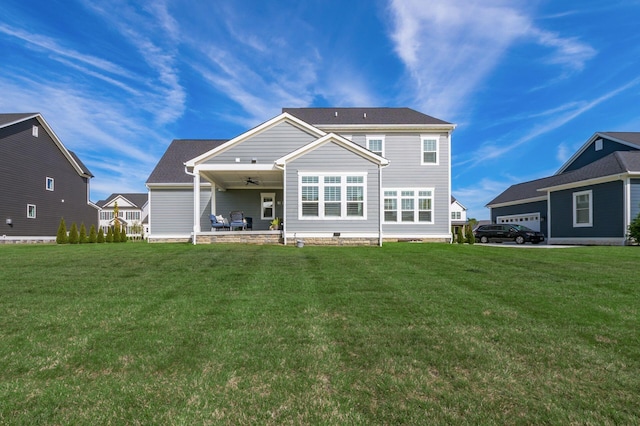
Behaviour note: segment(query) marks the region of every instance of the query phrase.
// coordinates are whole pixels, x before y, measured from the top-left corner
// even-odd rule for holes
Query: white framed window
[[[595,142],[595,151],[599,151],[603,149],[603,140],[601,139],[597,139]]]
[[[54,191],[54,179],[50,177],[46,177],[46,190],[50,191]]]
[[[421,135],[421,165],[438,165],[439,163],[438,143],[439,137],[436,135]]]
[[[347,220],[358,219],[366,219],[366,174],[334,173],[328,174],[316,173],[312,174],[302,173],[299,176],[299,219]]]
[[[127,221],[134,220],[140,220],[140,212],[138,211],[126,211],[125,214],[125,218]]]
[[[38,137],[39,133],[39,127],[35,125],[33,125],[32,128],[32,136],[34,137]]]
[[[587,190],[573,193],[573,227],[589,227],[593,226],[593,196],[591,190]]]
[[[451,219],[456,220],[460,220],[461,218],[461,212],[451,212]]]
[[[384,157],[384,151],[385,135],[367,135],[366,137],[367,149],[380,156]]]
[[[27,204],[27,218],[36,218],[36,205],[31,204]]]
[[[384,190],[384,223],[421,223],[430,224],[434,223],[433,216],[433,198],[434,190],[429,188],[424,188],[408,189],[388,189]]]
[[[275,193],[261,193],[261,220],[271,220],[275,219]]]

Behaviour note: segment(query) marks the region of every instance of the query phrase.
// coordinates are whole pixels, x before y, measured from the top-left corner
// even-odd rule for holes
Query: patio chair
[[[228,229],[230,228],[229,224],[225,223],[224,218],[220,216],[221,217],[211,214],[210,217],[211,224],[211,228],[216,230],[217,231],[221,229]]]
[[[240,228],[245,231],[247,227],[247,223],[244,217],[244,213],[241,211],[234,211],[230,212],[230,221],[229,226],[231,231],[235,228]]]

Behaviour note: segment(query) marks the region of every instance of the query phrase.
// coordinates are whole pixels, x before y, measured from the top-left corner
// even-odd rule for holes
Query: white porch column
[[[194,191],[193,195],[194,197],[193,218],[194,222],[193,227],[193,244],[196,245],[196,234],[201,232],[200,219],[200,176],[198,171],[194,170],[194,181],[193,185]]]

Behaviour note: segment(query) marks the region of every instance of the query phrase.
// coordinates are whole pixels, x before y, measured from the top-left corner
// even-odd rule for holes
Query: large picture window
[[[593,220],[592,200],[593,196],[591,189],[587,191],[584,191],[573,193],[573,227],[591,227]]]
[[[389,189],[384,191],[384,223],[433,223],[433,189]]]
[[[300,219],[366,219],[366,176],[361,174],[316,174],[310,175],[300,174]]]

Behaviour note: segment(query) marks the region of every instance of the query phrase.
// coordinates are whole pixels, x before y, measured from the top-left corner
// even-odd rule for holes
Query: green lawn
[[[638,247],[588,247],[551,250],[440,244],[386,244],[381,248],[293,247],[130,243],[70,246],[0,245],[0,424],[413,424],[640,424],[640,288]]]

